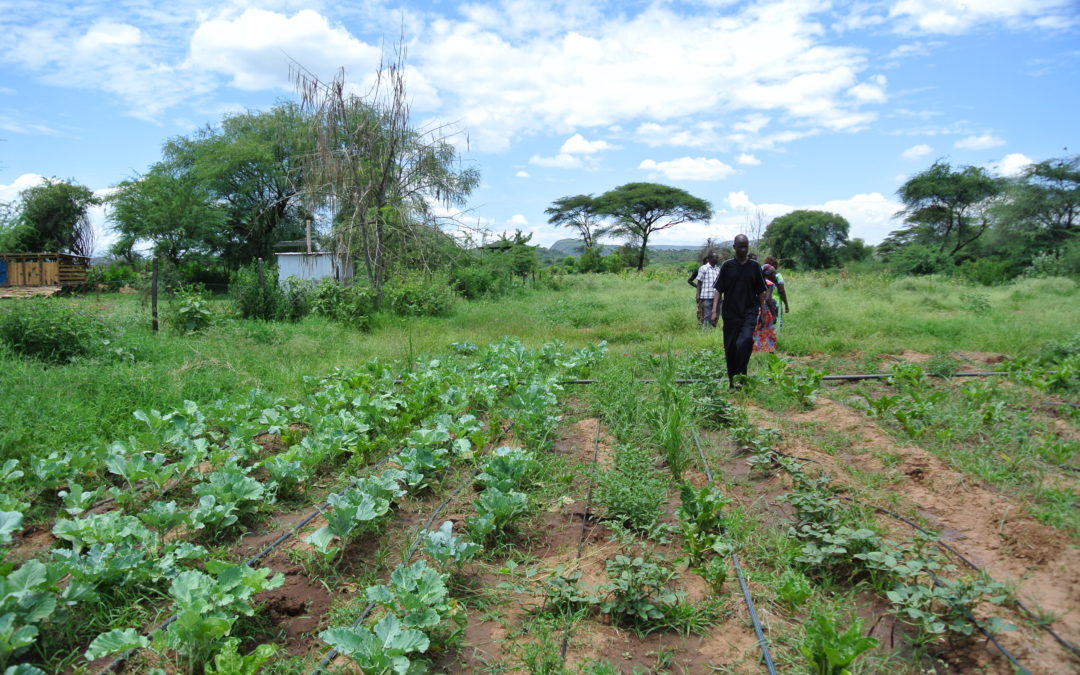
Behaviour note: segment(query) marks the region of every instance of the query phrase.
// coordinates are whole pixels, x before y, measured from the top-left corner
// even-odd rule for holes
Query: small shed
[[[11,289],[16,287],[29,289],[36,288],[60,288],[78,286],[86,282],[90,257],[61,253],[0,253],[0,288]]]
[[[310,249],[311,241],[280,241],[275,247],[280,249],[299,248],[308,250],[283,250],[275,253],[278,269],[279,285],[291,276],[308,281],[317,282],[328,278],[345,284],[353,279],[353,265],[346,257],[335,255],[331,252]]]

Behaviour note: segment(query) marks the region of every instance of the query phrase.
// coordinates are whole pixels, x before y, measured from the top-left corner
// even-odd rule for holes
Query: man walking
[[[717,256],[714,251],[709,251],[704,258],[704,264],[699,267],[692,278],[696,281],[698,310],[697,315],[700,324],[705,330],[716,326],[716,318],[713,313],[713,299],[716,293],[715,284],[719,270],[717,266]]]
[[[741,233],[735,237],[733,245],[735,257],[724,262],[718,269],[711,311],[711,319],[714,324],[719,316],[723,318],[723,341],[730,387],[735,389],[735,376],[740,375],[745,376],[753,349],[753,334],[757,323],[759,311],[764,307],[767,293],[761,267],[757,261],[749,258],[749,239]]]

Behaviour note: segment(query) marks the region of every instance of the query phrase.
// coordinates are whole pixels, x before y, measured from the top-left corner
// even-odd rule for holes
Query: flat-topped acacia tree
[[[711,207],[709,203],[681,189],[660,184],[640,182],[621,185],[595,198],[594,207],[597,212],[613,219],[609,232],[625,237],[630,242],[639,246],[637,270],[643,270],[648,240],[652,233],[686,222],[707,222],[711,215]]]

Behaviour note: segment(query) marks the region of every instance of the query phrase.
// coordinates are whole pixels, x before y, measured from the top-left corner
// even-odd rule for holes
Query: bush
[[[414,275],[403,276],[388,282],[384,288],[384,298],[388,307],[392,312],[401,316],[444,316],[449,314],[457,297],[446,274],[435,274],[430,276]]]
[[[372,289],[361,286],[344,286],[331,279],[325,279],[312,289],[310,297],[311,311],[316,314],[361,330],[367,330],[370,326],[370,319],[376,308],[376,299]]]
[[[454,268],[452,283],[455,290],[466,299],[474,300],[485,297],[499,297],[506,293],[510,284],[507,273],[487,266],[479,265],[472,265],[464,267]]]
[[[260,289],[257,266],[254,264],[237,270],[229,289],[234,304],[241,317],[265,320],[277,320],[298,321],[310,313],[312,292],[310,283],[290,276],[283,285],[278,283],[276,266],[265,266],[264,271],[264,284]]]
[[[953,266],[952,262],[948,256],[942,253],[935,248],[921,244],[910,244],[895,252],[890,258],[890,262],[897,273],[920,275],[936,274],[948,272]]]
[[[169,306],[169,311],[165,318],[165,323],[180,333],[192,333],[199,332],[209,327],[212,323],[213,313],[210,307],[205,289],[200,285],[180,286]]]
[[[0,340],[18,354],[57,364],[67,363],[79,357],[91,356],[103,352],[114,330],[95,317],[75,310],[62,301],[50,298],[29,298],[13,302],[8,311],[0,311]]]

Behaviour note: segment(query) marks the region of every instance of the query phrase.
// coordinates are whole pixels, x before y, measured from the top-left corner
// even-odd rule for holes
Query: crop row
[[[543,438],[548,432],[554,374],[581,374],[602,352],[602,348],[568,352],[556,343],[531,352],[512,340],[481,349],[465,344],[456,346],[459,353],[442,360],[420,361],[402,375],[378,361],[308,381],[310,392],[297,402],[273,399],[257,391],[241,401],[221,401],[203,409],[191,402],[169,413],[135,412],[147,431],[90,453],[54,452],[49,462],[34,462],[26,482],[18,466],[6,466],[4,504],[25,507],[57,502],[70,518],[58,518],[51,531],[63,543],[37,559],[5,562],[0,613],[1,666],[20,656],[42,664],[59,650],[72,651],[71,631],[81,636],[98,626],[109,629],[93,641],[87,659],[150,643],[135,628],[75,621],[74,614],[91,601],[99,615],[143,597],[167,597],[177,610],[173,621],[153,639],[154,649],[174,654],[192,670],[216,654],[226,659],[242,658],[228,637],[238,616],[251,613],[251,597],[281,582],[266,571],[211,560],[205,544],[233,535],[281,498],[299,499],[310,479],[340,465],[362,467],[399,446],[394,472],[352,481],[352,486],[333,495],[326,526],[312,536],[322,554],[333,555],[333,545],[384,514],[399,492],[424,490],[449,457],[467,460],[486,434],[477,414],[494,421],[513,416],[523,437]],[[8,537],[20,527],[23,509],[13,509],[2,517]],[[24,662],[15,666],[22,673],[39,672]],[[100,503],[106,495],[113,501],[104,512]]]

